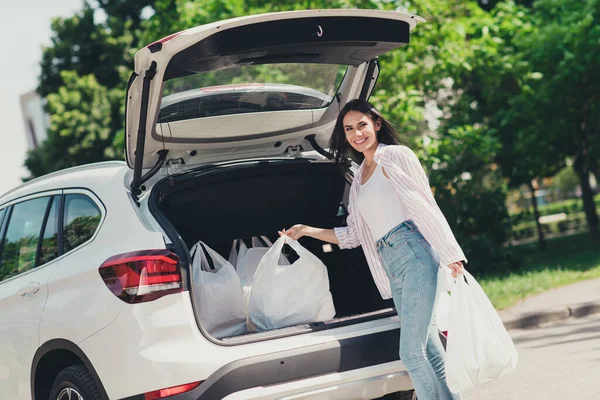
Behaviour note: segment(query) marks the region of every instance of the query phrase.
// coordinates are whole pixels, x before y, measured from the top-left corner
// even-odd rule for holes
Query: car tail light
[[[182,291],[182,284],[179,258],[171,252],[165,249],[139,251],[121,254],[111,257],[100,266],[99,272],[106,285],[117,297],[130,304],[154,300],[165,295]]]
[[[161,399],[165,397],[179,394],[187,392],[192,390],[199,386],[203,382],[193,382],[195,383],[190,383],[173,387],[158,390],[150,392],[145,394],[145,400],[150,400]]]

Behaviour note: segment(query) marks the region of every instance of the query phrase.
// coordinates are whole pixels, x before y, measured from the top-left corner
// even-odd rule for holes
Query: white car
[[[350,99],[370,96],[378,73],[377,56],[408,43],[410,32],[422,18],[410,14],[369,10],[314,10],[256,15],[213,23],[177,33],[141,49],[135,56],[135,70],[128,84],[126,110],[126,162],[109,162],[67,169],[31,181],[0,197],[0,398],[5,399],[86,399],[371,399],[395,393],[394,398],[411,397],[412,385],[398,354],[399,321],[391,302],[380,300],[361,249],[343,251],[305,237],[300,242],[326,264],[337,314],[333,320],[216,339],[201,326],[191,285],[193,278],[189,250],[199,239],[226,256],[234,239],[261,235],[276,236],[277,231],[298,222],[330,228],[343,222],[346,197],[355,165],[342,172],[325,149],[340,107]],[[194,90],[219,96],[194,95]]]

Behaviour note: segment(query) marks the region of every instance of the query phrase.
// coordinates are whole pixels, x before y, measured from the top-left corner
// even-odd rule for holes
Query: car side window
[[[8,224],[0,257],[0,281],[7,279],[19,274],[27,271],[35,267],[37,249],[42,225],[45,215],[49,197],[43,197],[25,201],[14,205],[12,211]]]
[[[58,231],[59,209],[59,196],[53,196],[52,202],[45,225],[39,254],[38,265],[42,265],[51,261],[58,257],[59,252],[58,249]]]
[[[1,209],[0,212],[0,242],[1,240],[2,231],[4,216],[5,218],[6,211],[8,207],[7,208]]]
[[[75,248],[89,240],[94,234],[101,220],[101,211],[92,199],[83,194],[67,194],[65,197],[63,227],[63,243],[65,253]]]

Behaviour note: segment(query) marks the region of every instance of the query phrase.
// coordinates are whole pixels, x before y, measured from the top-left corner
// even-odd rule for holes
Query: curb
[[[596,313],[600,313],[600,302],[589,302],[557,308],[541,312],[534,312],[523,314],[521,316],[503,321],[504,326],[507,330],[514,329],[520,329],[536,327],[542,324],[566,319],[571,317],[575,318],[579,318]]]

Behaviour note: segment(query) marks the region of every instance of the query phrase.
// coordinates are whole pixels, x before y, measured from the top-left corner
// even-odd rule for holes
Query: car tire
[[[379,399],[376,400],[418,400],[417,398],[414,390],[407,390],[409,391],[404,391],[400,392],[392,393],[379,398]]]
[[[407,391],[399,392],[397,397],[394,399],[399,400],[418,400],[416,394],[414,390],[409,390],[411,391]]]
[[[78,400],[82,399],[89,400],[105,400],[95,381],[87,369],[81,364],[77,364],[68,367],[59,372],[54,381],[50,394],[50,400]]]

